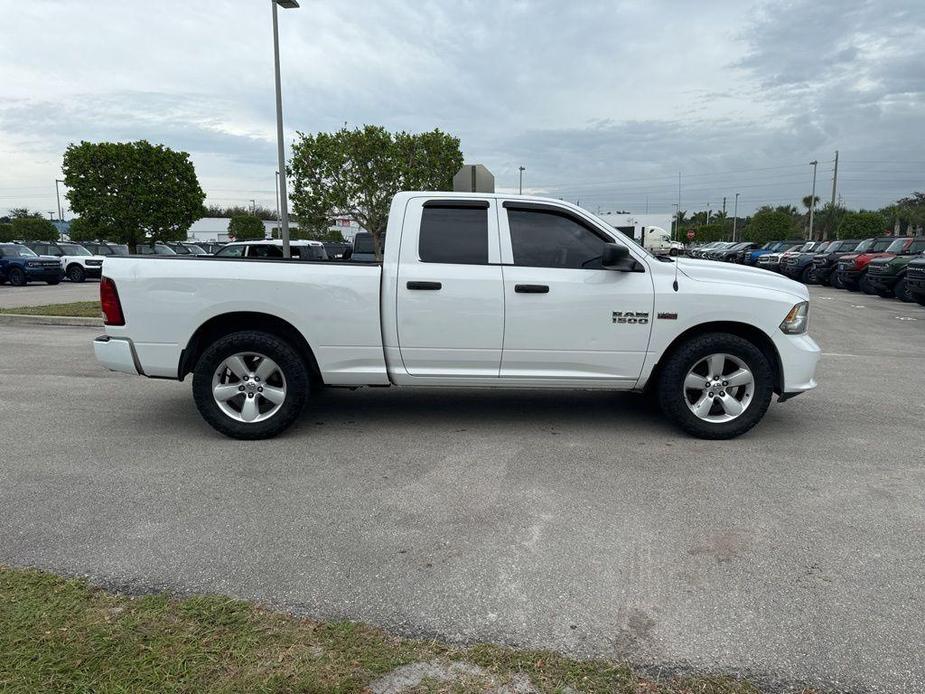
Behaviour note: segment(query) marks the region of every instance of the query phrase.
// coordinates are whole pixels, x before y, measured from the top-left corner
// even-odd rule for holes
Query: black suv
[[[815,281],[822,285],[835,285],[835,274],[838,258],[853,252],[862,241],[857,239],[833,240],[826,248],[813,256],[813,276]]]
[[[89,242],[82,242],[81,245],[93,254],[101,256],[113,256],[115,255],[122,256],[129,255],[128,246],[124,244],[118,244],[107,241],[91,241]]]
[[[825,241],[817,244],[797,254],[783,256],[780,265],[780,272],[791,279],[800,281],[805,284],[811,284],[816,282],[813,262],[816,255],[825,251],[832,242]]]

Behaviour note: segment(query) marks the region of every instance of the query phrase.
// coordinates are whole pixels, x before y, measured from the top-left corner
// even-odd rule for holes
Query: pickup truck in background
[[[732,438],[748,430],[762,418],[775,392],[784,400],[815,387],[814,372],[821,350],[807,334],[809,296],[805,286],[769,272],[727,264],[654,256],[587,211],[562,201],[498,194],[402,192],[392,201],[382,262],[294,262],[288,259],[163,256],[107,258],[100,291],[107,332],[93,343],[98,360],[113,371],[180,380],[192,373],[194,401],[205,420],[222,434],[243,439],[267,438],[282,432],[298,417],[310,395],[323,386],[405,386],[603,389],[654,392],[666,416],[692,435],[712,439]]]

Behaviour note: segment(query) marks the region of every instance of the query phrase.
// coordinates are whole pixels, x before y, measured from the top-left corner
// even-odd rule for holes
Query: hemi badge
[[[678,317],[678,313],[658,313],[657,316],[658,319],[672,320],[676,320]]]

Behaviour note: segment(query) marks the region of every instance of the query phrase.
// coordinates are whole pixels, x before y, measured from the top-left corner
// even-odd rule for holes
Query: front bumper
[[[772,337],[780,357],[782,372],[781,394],[785,400],[797,394],[813,389],[817,386],[815,378],[815,373],[821,354],[821,350],[818,345],[808,334],[798,335],[787,335],[778,330],[778,334]]]
[[[919,296],[925,296],[925,278],[915,277],[907,275],[906,282],[907,290],[912,294]]]
[[[132,341],[126,338],[114,338],[103,334],[94,340],[94,352],[98,362],[110,370],[135,375],[143,375]]]
[[[868,282],[874,289],[881,290],[892,290],[898,279],[897,275],[879,275],[868,273]]]
[[[851,269],[852,270],[846,270],[838,269],[836,272],[843,283],[850,284],[856,284],[859,280],[864,271]]]
[[[102,274],[102,266],[85,266],[84,269],[87,277],[96,278],[101,278]]]
[[[27,267],[23,268],[25,274],[28,280],[37,281],[60,280],[64,278],[64,270],[58,266],[51,268],[31,268]]]
[[[834,265],[822,265],[814,264],[816,278],[818,279],[827,280],[833,275],[836,269]]]

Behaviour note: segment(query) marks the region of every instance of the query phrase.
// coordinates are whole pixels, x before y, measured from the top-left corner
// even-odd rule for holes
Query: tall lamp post
[[[290,245],[286,183],[286,173],[283,126],[278,29],[278,6],[288,9],[294,9],[299,7],[298,0],[271,0],[274,50],[275,85],[278,153],[278,165],[280,186],[280,230],[284,257],[290,258]]]
[[[58,183],[64,183],[64,180],[60,179],[55,179],[56,193],[58,212],[58,217],[59,221],[63,221],[63,211],[61,205],[59,187]]]
[[[817,170],[818,160],[813,160],[810,164],[813,168],[813,175],[812,190],[810,199],[809,220],[809,229],[808,240],[813,240],[814,213],[815,203],[816,174]]]
[[[737,223],[737,205],[740,193],[735,193],[734,210],[734,221],[732,239],[734,243],[736,241]]]
[[[525,171],[525,167],[521,165],[519,168],[519,194],[522,195],[523,193],[523,172]]]

